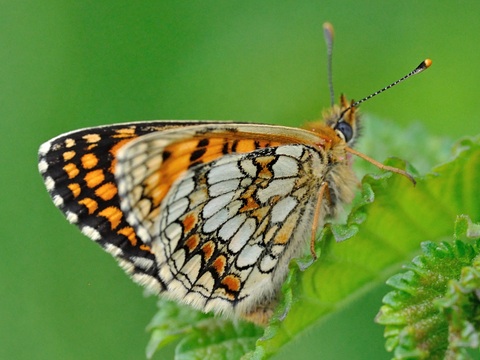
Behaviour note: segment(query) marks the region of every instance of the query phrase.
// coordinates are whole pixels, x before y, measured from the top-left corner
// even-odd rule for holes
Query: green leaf
[[[232,360],[239,359],[254,346],[256,340],[264,332],[253,324],[226,320],[212,319],[211,321],[195,328],[195,331],[189,336],[183,339],[177,348],[176,355],[176,359],[181,360],[205,359]]]
[[[204,314],[184,306],[179,306],[175,303],[161,298],[157,301],[158,311],[146,329],[152,332],[151,337],[146,350],[147,357],[151,358],[157,350],[162,348],[170,343],[188,335],[197,327],[201,327],[202,323],[212,319],[212,315]]]
[[[264,333],[262,329],[252,324],[239,321],[231,321],[224,319],[215,318],[211,315],[202,313],[185,306],[181,306],[171,301],[159,299],[158,304],[158,311],[147,328],[152,334],[147,349],[147,357],[151,358],[160,349],[172,342],[181,340],[176,348],[175,358],[184,360],[191,359],[237,359],[254,347],[255,341]]]
[[[476,227],[467,216],[459,216],[455,224],[455,238],[463,237],[473,244],[460,241],[435,243],[431,242],[422,242],[422,254],[418,256],[406,267],[408,271],[391,277],[387,283],[395,289],[383,298],[384,304],[376,318],[377,322],[386,326],[385,333],[387,349],[394,352],[394,359],[416,358],[421,359],[469,359],[467,348],[479,348],[479,315],[480,303],[477,292],[480,288],[480,240],[472,241],[471,229]]]
[[[472,260],[471,265],[462,268],[459,280],[453,279],[449,281],[447,292],[444,297],[437,300],[435,304],[439,307],[448,323],[449,333],[449,346],[446,357],[451,358],[468,358],[467,349],[471,348],[479,350],[480,346],[480,258],[480,224],[476,224],[471,221],[469,217],[463,215],[458,218],[455,227],[455,238],[471,242],[472,239],[476,239],[475,247],[477,256]]]
[[[378,323],[386,325],[385,334],[387,338],[387,350],[394,351],[395,359],[403,359],[414,354],[417,359],[443,359],[448,349],[449,341],[449,329],[447,320],[440,309],[437,303],[447,291],[448,282],[453,279],[458,279],[463,267],[470,265],[472,261],[478,253],[478,248],[457,241],[452,245],[447,242],[436,244],[432,242],[426,242],[422,244],[423,254],[415,258],[409,266],[407,272],[395,275],[386,282],[395,289],[384,297],[384,303],[376,319]],[[447,307],[446,298],[444,302]]]

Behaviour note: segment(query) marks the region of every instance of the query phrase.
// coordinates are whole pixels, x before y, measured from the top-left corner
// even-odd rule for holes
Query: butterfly
[[[351,154],[357,155],[384,169],[412,178],[404,171],[381,164],[352,148],[357,137],[360,120],[357,109],[359,102],[350,102],[342,95],[339,103],[326,111],[321,122],[308,123],[303,129],[271,125],[217,121],[150,121],[101,126],[72,131],[54,138],[40,146],[38,167],[53,202],[63,213],[66,219],[118,260],[119,264],[131,278],[151,292],[207,312],[242,318],[264,325],[271,316],[281,285],[287,274],[289,261],[307,252],[309,242],[312,256],[316,258],[314,244],[316,231],[324,225],[325,220],[335,216],[345,204],[352,201],[357,183],[351,164]],[[400,81],[428,67],[431,62],[427,60]]]

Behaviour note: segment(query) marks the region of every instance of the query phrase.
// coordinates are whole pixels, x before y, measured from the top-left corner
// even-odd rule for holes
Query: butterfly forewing
[[[115,167],[118,150],[129,142],[140,136],[153,132],[199,124],[196,122],[179,122],[158,121],[129,123],[82,129],[61,135],[43,144],[39,150],[39,170],[54,204],[63,212],[69,222],[76,224],[84,234],[88,236],[117,258],[126,272],[132,275],[145,273],[149,275],[155,291],[162,286],[154,279],[158,279],[154,256],[149,246],[143,243],[126,219],[121,210],[117,187],[113,172]]]

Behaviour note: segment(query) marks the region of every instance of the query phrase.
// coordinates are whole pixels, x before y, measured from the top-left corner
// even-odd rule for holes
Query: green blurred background
[[[476,106],[480,67],[480,1],[399,2],[371,1],[172,1],[0,1],[0,126],[3,139],[0,143],[1,164],[0,341],[0,359],[143,359],[148,336],[144,329],[155,311],[155,299],[142,297],[142,289],[131,282],[116,265],[113,259],[66,222],[51,202],[37,172],[37,148],[43,142],[65,131],[96,125],[146,119],[235,119],[297,126],[306,120],[315,119],[329,103],[322,23],[328,20],[335,25],[334,78],[336,91],[358,99],[401,77],[426,57],[432,58],[434,64],[430,70],[363,105],[361,111],[405,125],[419,120],[434,134],[457,137],[480,132]],[[383,349],[382,328],[373,323],[384,288],[378,287],[291,344],[276,358],[373,359],[390,358]],[[173,354],[171,349],[155,358],[168,359]]]

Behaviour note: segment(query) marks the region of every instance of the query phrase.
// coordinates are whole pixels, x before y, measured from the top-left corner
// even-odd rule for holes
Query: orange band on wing
[[[249,133],[235,132],[231,132],[204,134],[198,135],[188,140],[183,140],[170,144],[164,149],[163,156],[163,161],[160,168],[146,179],[144,183],[145,191],[151,198],[154,207],[158,207],[166,195],[174,181],[190,168],[198,164],[211,162],[225,155],[235,153],[247,153],[259,149],[269,147],[276,147],[286,144],[299,143],[299,140],[293,137],[277,135],[272,136]]]

